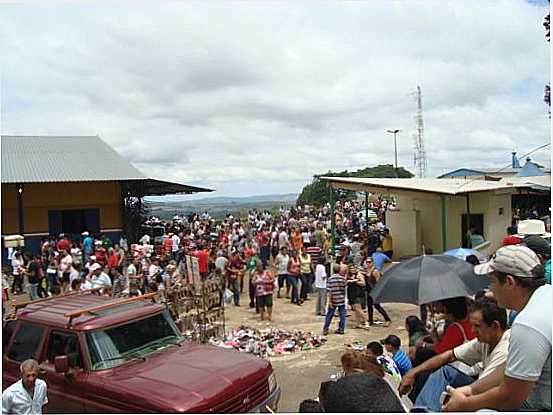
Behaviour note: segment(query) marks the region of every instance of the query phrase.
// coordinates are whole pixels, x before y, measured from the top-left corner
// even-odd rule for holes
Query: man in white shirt
[[[11,290],[12,294],[16,294],[18,289],[19,292],[23,292],[23,278],[22,274],[24,263],[22,256],[20,252],[16,252],[11,260],[12,271],[13,279],[12,289]]]
[[[33,359],[27,359],[20,365],[21,379],[7,388],[2,395],[2,414],[15,414],[20,415],[33,414],[42,414],[42,407],[48,403],[47,392],[47,386],[44,380],[38,379],[39,367],[38,362]]]
[[[286,281],[286,298],[289,298],[290,287],[287,282],[288,270],[288,265],[290,258],[288,254],[288,250],[286,246],[280,247],[280,253],[276,256],[275,263],[278,279],[278,288],[277,297],[280,298],[281,296],[280,291]]]
[[[95,262],[89,269],[92,274],[90,281],[93,289],[100,289],[100,292],[103,293],[103,289],[112,286],[111,280],[107,274],[103,270],[101,265]]]
[[[505,309],[498,306],[495,300],[487,298],[481,298],[470,309],[470,320],[475,338],[453,349],[442,353],[430,359],[406,373],[402,380],[400,387],[400,392],[405,393],[413,383],[417,374],[424,371],[437,369],[430,375],[416,399],[414,406],[420,408],[425,408],[431,412],[441,412],[440,396],[447,386],[460,387],[474,383],[475,377],[483,378],[505,363],[507,356],[510,334],[510,330],[507,330],[507,314]],[[456,365],[461,361],[465,366]]]
[[[314,285],[316,289],[318,295],[316,305],[316,315],[321,316],[326,316],[326,299],[327,295],[326,288],[326,281],[327,279],[326,268],[323,263],[325,258],[321,257],[316,267],[315,272],[315,280]]]
[[[473,271],[478,274],[487,274],[490,280],[490,289],[500,306],[520,312],[512,326],[506,363],[495,370],[489,375],[470,385],[456,389],[448,387],[451,398],[442,410],[454,412],[470,412],[485,408],[506,411],[524,410],[551,412],[551,384],[552,320],[553,311],[552,296],[552,286],[545,282],[543,266],[535,253],[525,246],[517,245],[509,245],[498,249],[489,262],[476,266]]]
[[[179,251],[180,240],[179,236],[177,234],[173,234],[172,238],[171,236],[172,241],[171,250],[171,259],[176,260],[178,249]]]

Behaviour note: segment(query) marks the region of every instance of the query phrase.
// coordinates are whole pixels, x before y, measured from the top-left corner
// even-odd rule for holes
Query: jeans
[[[295,276],[289,275],[287,277],[287,284],[292,287],[291,294],[291,302],[294,303],[298,303],[299,301],[299,295],[298,291],[299,287],[299,278]]]
[[[235,278],[230,280],[230,288],[233,293],[233,300],[235,305],[239,305],[240,297],[240,293],[238,280],[239,279]]]
[[[323,328],[324,332],[328,331],[330,325],[333,317],[335,313],[335,309],[338,308],[339,314],[339,324],[338,331],[344,332],[345,328],[346,320],[346,309],[344,304],[336,306],[329,305],[328,310],[326,314],[325,321]]]
[[[317,292],[316,313],[316,315],[319,315],[326,314],[326,302],[327,292],[326,288],[316,288]]]
[[[451,366],[447,365],[437,370],[430,375],[418,396],[414,404],[417,407],[423,407],[427,409],[431,412],[441,412],[440,397],[441,393],[446,390],[447,384],[455,388],[468,385],[474,382],[473,378],[463,373]]]
[[[31,301],[35,300],[39,298],[38,293],[38,284],[32,284],[28,283],[27,286],[27,290],[29,297]]]
[[[287,283],[288,275],[286,274],[279,274],[278,277],[278,286],[279,290],[284,287],[285,281],[287,286],[288,286],[288,281]]]
[[[306,274],[302,273],[300,279],[301,277],[301,284],[302,282],[300,297],[302,300],[306,300],[308,296],[308,294],[310,290],[310,284],[311,274]]]

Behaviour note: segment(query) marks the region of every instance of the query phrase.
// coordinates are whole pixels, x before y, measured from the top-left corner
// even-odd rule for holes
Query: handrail
[[[156,293],[149,293],[143,295],[119,300],[96,306],[80,309],[68,312],[63,315],[69,318],[69,322],[68,325],[71,325],[73,318],[80,316],[84,314],[91,314],[95,312],[102,311],[109,308],[142,300],[151,299],[155,297]]]

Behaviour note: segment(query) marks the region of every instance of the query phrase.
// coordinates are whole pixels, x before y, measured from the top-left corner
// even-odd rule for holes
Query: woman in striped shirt
[[[265,320],[265,315],[267,316],[267,320],[271,322],[272,316],[273,297],[274,285],[274,274],[269,270],[264,268],[263,262],[258,261],[256,270],[253,276],[253,280],[256,292],[256,303],[259,308],[261,320]]]

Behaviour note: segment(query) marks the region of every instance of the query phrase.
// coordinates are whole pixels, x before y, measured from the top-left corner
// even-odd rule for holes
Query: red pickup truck
[[[48,402],[46,410],[51,413],[232,413],[276,411],[280,395],[271,364],[265,360],[230,350],[187,342],[176,327],[165,306],[149,301],[147,296],[117,301],[90,293],[76,293],[32,302],[18,308],[14,319],[3,321],[3,390],[20,378],[19,366],[22,361],[34,357],[40,364],[40,376],[48,383]]]

